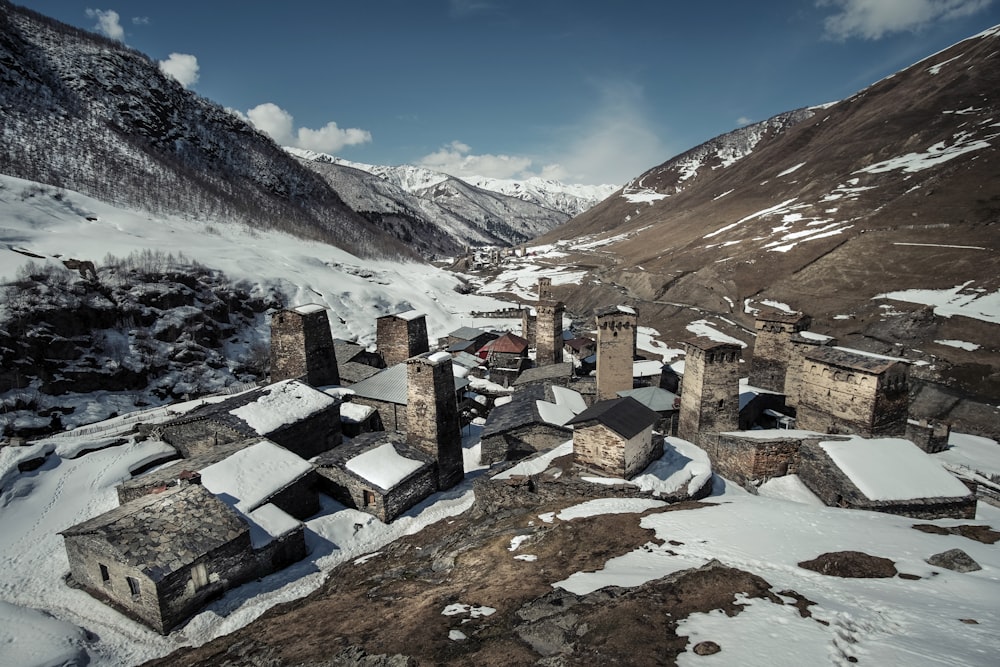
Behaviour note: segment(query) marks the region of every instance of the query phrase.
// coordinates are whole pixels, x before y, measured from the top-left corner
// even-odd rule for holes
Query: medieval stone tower
[[[431,354],[424,354],[407,359],[407,389],[408,395],[406,409],[407,431],[407,443],[436,458],[438,469],[438,489],[449,489],[464,478],[464,469],[460,423],[455,388],[451,357],[447,352],[438,352]]]
[[[313,386],[339,384],[340,380],[333,341],[326,307],[316,304],[308,304],[274,313],[271,318],[271,363],[270,374],[272,382],[290,379],[299,379]]]
[[[811,322],[811,317],[798,312],[787,312],[771,310],[759,313],[755,320],[756,337],[748,382],[753,386],[781,393],[787,393],[785,385],[789,364],[798,359],[793,350],[793,337],[800,332],[808,329]]]
[[[552,282],[550,277],[539,277],[537,287],[538,295],[538,299],[540,302],[553,300],[552,291]]]
[[[559,301],[538,302],[537,309],[536,332],[536,366],[546,366],[562,362],[563,332],[562,325],[565,308],[564,304]]]
[[[529,347],[536,347],[537,315],[532,313],[531,307],[526,307],[521,310],[521,337],[528,341]]]
[[[617,398],[617,392],[633,389],[633,364],[637,334],[637,313],[633,308],[625,306],[614,306],[596,311],[597,341],[597,358],[596,373],[597,401]]]
[[[741,348],[736,343],[719,342],[704,338],[695,338],[685,342],[686,355],[677,436],[704,447],[714,444],[718,433],[739,430],[739,387]]]
[[[411,357],[428,352],[429,348],[425,315],[415,310],[400,313],[377,318],[376,325],[377,347],[387,367],[400,363]]]

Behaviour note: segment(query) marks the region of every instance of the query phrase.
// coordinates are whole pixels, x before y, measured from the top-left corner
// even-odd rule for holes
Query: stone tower
[[[749,375],[749,383],[753,386],[772,391],[787,394],[786,386],[786,377],[789,365],[794,360],[798,360],[793,350],[793,338],[800,332],[808,329],[812,319],[803,313],[769,310],[759,313],[755,320],[756,338]]]
[[[559,301],[538,302],[537,309],[536,332],[536,366],[544,366],[561,363],[563,349],[562,325],[565,308],[564,304]]]
[[[464,469],[460,423],[455,388],[451,357],[447,352],[438,352],[431,354],[423,354],[407,359],[407,400],[406,411],[408,444],[423,451],[437,460],[438,472],[438,488],[443,490],[452,487],[464,478]]]
[[[415,310],[400,313],[377,318],[376,325],[377,347],[382,356],[386,366],[392,366],[402,362],[411,357],[428,352],[429,348],[425,315]]]
[[[521,337],[528,341],[530,347],[536,347],[537,314],[532,314],[532,308],[526,307],[521,310]]]
[[[637,313],[633,308],[619,305],[596,311],[597,341],[597,384],[597,401],[617,398],[617,392],[633,389],[633,364],[637,334]]]
[[[271,318],[271,360],[270,377],[272,382],[290,379],[299,379],[312,386],[338,385],[340,381],[333,341],[326,307],[316,304],[308,304],[274,313]]]
[[[538,299],[540,302],[545,301],[549,301],[553,299],[552,292],[552,282],[550,277],[540,277],[538,280],[537,292],[538,290]]]
[[[685,342],[686,355],[677,436],[703,447],[713,444],[718,433],[739,430],[739,383],[741,350],[739,344],[713,341],[707,338],[695,338]]]

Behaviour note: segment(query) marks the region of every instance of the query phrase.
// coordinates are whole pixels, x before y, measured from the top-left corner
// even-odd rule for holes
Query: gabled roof
[[[572,362],[563,362],[561,363],[553,364],[525,369],[514,382],[514,386],[521,386],[542,381],[568,378],[572,376],[573,368]]]
[[[598,402],[569,421],[568,425],[587,424],[592,422],[601,424],[627,439],[633,437],[648,427],[656,423],[660,418],[658,414],[631,397],[617,398]]]
[[[402,405],[406,405],[408,401],[406,362],[385,369],[370,377],[355,384],[350,387],[354,394],[363,398]],[[469,379],[456,377],[454,379],[456,392],[469,385]]]
[[[568,439],[571,430],[564,427],[546,422],[541,416],[537,403],[545,399],[545,388],[541,385],[534,385],[514,394],[510,402],[496,407],[490,412],[480,437],[489,437],[505,433],[528,426],[544,425],[554,429],[565,430]]]
[[[385,492],[397,487],[407,480],[435,465],[435,459],[422,451],[407,444],[405,435],[396,431],[380,431],[382,432],[360,434],[349,443],[344,444],[320,455],[315,462],[322,468],[337,468],[364,482]]]
[[[643,387],[635,389],[618,391],[617,395],[621,397],[630,397],[636,400],[652,410],[660,412],[677,410],[676,402],[679,396],[669,391],[658,387]]]
[[[448,334],[448,337],[464,340],[474,340],[483,335],[493,335],[488,332],[480,329],[469,327],[461,327]]]
[[[509,332],[486,344],[480,348],[479,352],[483,352],[521,354],[527,351],[528,347],[528,340]]]
[[[101,538],[130,566],[142,569],[152,580],[158,581],[171,573],[182,569],[223,545],[233,541],[249,531],[249,527],[236,512],[202,486],[191,484],[171,488],[161,493],[144,496],[98,516],[62,531],[63,536],[71,537],[89,534]]]
[[[203,486],[216,495],[231,499],[236,509],[247,514],[256,509],[274,494],[306,476],[312,470],[312,466],[299,456],[268,440],[260,440],[202,469],[201,478]]]

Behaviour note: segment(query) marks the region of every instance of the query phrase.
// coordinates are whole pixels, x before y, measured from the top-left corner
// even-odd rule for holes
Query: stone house
[[[534,384],[570,386],[574,379],[572,362],[564,362],[559,364],[528,368],[522,371],[512,385],[515,389],[519,390]]]
[[[346,506],[370,513],[385,523],[389,523],[410,508],[437,491],[436,459],[407,444],[405,435],[397,432],[364,433],[349,443],[321,455],[316,460],[322,490],[336,500]]]
[[[651,463],[663,455],[663,442],[661,437],[653,438],[653,428],[660,416],[631,397],[600,401],[571,419],[567,424],[574,427],[573,444],[574,460],[577,465],[616,478],[629,479],[641,472]]]
[[[266,576],[306,556],[303,525],[269,503],[244,516],[200,485],[189,483],[144,496],[62,531],[70,568],[70,581],[96,598],[165,635],[199,611],[209,601],[246,582]]]
[[[820,347],[806,355],[802,370],[801,387],[797,409],[797,426],[802,429],[826,433],[853,433],[869,437],[905,435],[909,403],[908,385],[909,363],[903,359],[872,354],[841,347]]]
[[[828,506],[876,511],[922,519],[954,518],[959,519],[975,519],[977,501],[975,493],[914,444],[901,438],[864,439],[856,436],[834,439],[822,435],[815,439],[803,440],[801,447],[797,473],[802,482]]]
[[[312,386],[336,385],[340,383],[334,345],[329,323],[327,308],[318,304],[306,304],[272,314],[270,325],[271,335],[271,382],[292,379],[300,380]]]
[[[563,348],[565,353],[569,354],[578,359],[583,359],[596,353],[596,341],[588,337],[576,337],[564,341]]]
[[[654,360],[639,359],[634,361],[632,365],[632,376],[633,388],[648,387],[660,387],[662,382],[664,365],[662,361]]]
[[[907,420],[906,438],[928,453],[936,453],[944,451],[948,448],[951,429],[951,425],[947,423],[933,422],[926,420]]]
[[[470,348],[462,348],[465,350],[473,353],[490,341],[499,337],[499,334],[471,327],[461,327],[448,334],[445,338],[443,347],[449,348],[453,345],[460,342],[466,342],[470,344]]]
[[[175,448],[187,459],[204,454],[219,446],[257,436],[268,439],[307,459],[340,444],[342,439],[339,409],[340,401],[297,380],[286,380],[233,396],[217,403],[205,403],[183,416],[163,424],[145,427],[146,431],[155,435]]]
[[[510,402],[494,407],[487,418],[481,434],[480,458],[483,465],[490,465],[503,461],[519,459],[541,451],[547,450],[571,439],[573,431],[562,423],[554,423],[545,419],[538,405],[547,400],[546,386],[536,383],[527,387],[513,395]]]
[[[118,484],[116,488],[119,505],[123,504],[149,494],[160,493],[173,486],[188,484],[200,484],[200,474],[201,470],[258,441],[260,438],[249,438],[225,444],[189,459],[178,458],[147,472],[139,473],[133,472],[133,477]]]
[[[706,449],[714,469],[718,474],[747,488],[756,487],[772,478],[797,473],[800,457],[799,451],[803,440],[821,438],[820,434],[807,431],[779,429],[761,429],[720,433],[716,441],[709,443]]]

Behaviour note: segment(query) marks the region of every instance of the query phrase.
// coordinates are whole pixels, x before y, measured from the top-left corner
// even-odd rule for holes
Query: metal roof
[[[407,379],[406,362],[385,369],[366,379],[355,384],[350,387],[355,395],[372,400],[394,403],[400,405],[406,405],[408,401],[407,390]],[[454,385],[456,393],[470,384],[469,380],[465,378],[454,377]]]

